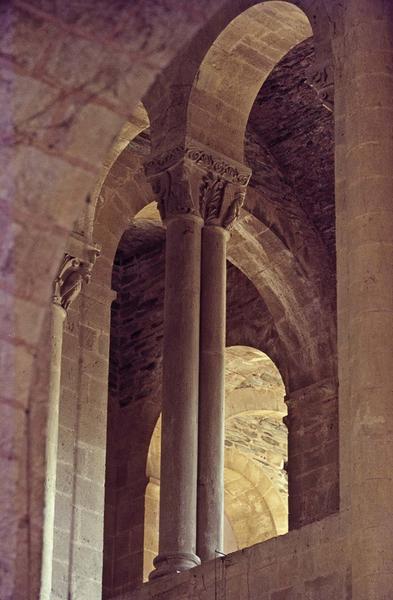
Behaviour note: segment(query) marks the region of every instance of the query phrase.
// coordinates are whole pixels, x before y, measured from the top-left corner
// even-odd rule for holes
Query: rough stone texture
[[[235,448],[243,453],[247,455],[251,455],[252,459],[263,466],[263,470],[268,474],[272,482],[283,496],[285,502],[287,499],[288,487],[286,473],[284,469],[284,464],[287,460],[287,437],[288,433],[286,427],[280,421],[280,416],[277,418],[260,415],[249,415],[247,414],[231,418],[226,424],[225,441],[226,447]]]
[[[170,598],[176,600],[185,600],[191,597],[200,600],[219,597],[231,600],[302,600],[308,598],[315,600],[331,600],[336,597],[345,600],[351,598],[351,580],[346,535],[348,526],[337,514],[317,523],[311,524],[301,529],[233,554],[217,561],[212,561],[185,573],[145,585],[134,593],[117,596],[115,600],[140,600]]]
[[[333,116],[320,102],[315,91],[310,85],[307,79],[307,72],[314,59],[313,39],[309,39],[292,49],[273,70],[258,94],[250,114],[246,142],[246,158],[253,163],[257,160],[252,154],[251,144],[247,144],[248,136],[263,140],[285,175],[285,181],[291,185],[301,206],[317,229],[327,248],[334,264],[335,248],[334,160],[334,125]],[[258,168],[256,175],[257,180],[261,175]]]
[[[259,3],[252,14],[262,24],[261,41],[242,39],[250,13],[233,21],[252,1],[147,1],[134,4],[118,2],[72,3],[15,0],[0,7],[1,37],[2,150],[1,161],[1,373],[1,486],[0,596],[6,600],[38,598],[42,533],[45,429],[49,364],[46,326],[51,285],[71,230],[78,216],[77,230],[104,246],[87,298],[86,322],[75,316],[73,338],[81,336],[80,324],[106,329],[103,338],[86,335],[86,348],[75,339],[64,357],[62,443],[58,497],[62,523],[78,523],[77,512],[90,514],[89,503],[103,497],[103,470],[101,462],[93,479],[82,468],[83,444],[98,449],[105,434],[109,327],[108,293],[115,251],[129,219],[150,199],[131,151],[124,147],[124,130],[116,152],[106,159],[117,132],[155,79],[154,92],[146,102],[152,119],[153,148],[183,140],[185,131],[191,132],[186,106],[196,72],[202,82],[193,98],[193,123],[206,127],[206,138],[240,153],[248,114],[236,114],[244,96],[251,101],[261,85],[259,55],[269,58],[263,65],[265,77],[283,54],[299,42],[298,33],[276,18],[284,15],[277,2]],[[256,565],[235,557],[230,593],[237,598],[254,593],[259,598],[323,598],[392,598],[391,482],[392,450],[389,412],[391,408],[391,242],[392,238],[391,209],[391,53],[392,6],[390,0],[299,0],[313,27],[318,60],[329,55],[331,34],[334,46],[337,252],[341,513],[255,548]],[[242,344],[270,346],[290,397],[300,398],[310,386],[336,376],[335,301],[331,230],[319,216],[317,198],[302,206],[298,170],[287,177],[283,164],[288,156],[297,163],[298,154],[283,142],[276,151],[264,140],[252,138],[252,143],[262,149],[260,164],[266,166],[264,177],[255,178],[244,208],[248,211],[233,236],[231,259],[254,284],[254,295],[247,297],[247,304],[264,316],[258,323],[235,314],[237,324],[242,324]],[[89,576],[101,569],[97,552],[89,552],[90,536],[81,524],[70,531],[72,540],[57,546],[56,574],[58,594],[98,598],[101,586]],[[151,595],[211,597],[215,594],[214,565],[209,565],[204,578],[191,573],[174,580],[179,589],[173,591],[169,580],[151,586]],[[222,65],[222,49],[234,59],[214,77],[199,63],[227,23],[233,22],[225,47],[216,46],[203,66]],[[70,461],[68,428],[75,435],[75,417],[80,426],[82,440],[76,439],[76,465]],[[150,438],[153,427],[139,406],[140,445]],[[65,557],[71,553],[79,588],[71,589]],[[77,386],[80,352],[87,389]],[[118,563],[119,577],[128,576],[129,560]],[[327,197],[320,206],[331,217],[331,204]],[[354,527],[349,532],[343,524],[347,512]],[[70,512],[70,489],[74,489],[77,501]],[[285,15],[301,14],[286,2]],[[105,178],[106,188],[97,194],[97,182]],[[277,176],[269,193],[269,170]],[[144,117],[131,131],[145,128]],[[244,79],[233,67],[241,63]],[[203,96],[212,111],[203,111]],[[318,75],[329,77],[322,64]],[[87,349],[92,338],[99,348]],[[164,71],[180,49],[177,60]],[[318,158],[308,155],[317,168]]]

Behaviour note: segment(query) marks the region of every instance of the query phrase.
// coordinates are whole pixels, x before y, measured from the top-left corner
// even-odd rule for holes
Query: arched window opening
[[[312,44],[307,39],[313,33],[305,13],[287,1],[263,2],[234,17],[207,50],[192,86],[172,81],[177,99],[165,107],[173,89],[157,103],[155,98],[146,99],[152,124],[152,154],[145,162],[145,172],[156,195],[165,233],[156,210],[146,206],[124,235],[118,252],[114,285],[119,293],[112,357],[118,378],[113,387],[121,417],[117,427],[127,443],[116,442],[116,493],[115,554],[111,569],[119,591],[131,589],[154,570],[152,562],[156,556],[154,577],[185,570],[214,557],[214,549],[237,550],[288,531],[288,488],[286,468],[288,451],[283,384],[279,375],[258,350],[246,346],[227,349],[226,366],[225,403],[239,404],[235,412],[228,410],[225,426],[225,467],[221,458],[214,462],[217,451],[221,418],[204,419],[214,426],[197,445],[195,438],[202,428],[201,407],[213,397],[222,405],[222,362],[210,360],[209,356],[222,357],[224,347],[226,250],[228,258],[255,287],[267,316],[258,333],[239,337],[266,349],[281,370],[291,411],[290,448],[294,457],[319,452],[296,424],[313,420],[310,399],[315,393],[328,400],[331,422],[336,416],[335,353],[321,350],[332,347],[335,339],[332,295],[322,293],[317,263],[331,268],[322,243],[332,246],[332,235],[323,226],[319,235],[316,215],[306,211],[299,201],[299,182],[291,179],[285,159],[285,129],[297,133],[296,116],[279,131],[279,141],[256,122],[270,111],[272,131],[276,114],[270,96],[283,103],[280,74],[291,62],[300,63],[301,82],[290,80],[288,102],[294,101],[291,93],[305,85],[318,106],[310,120],[312,129],[318,110],[325,110],[305,77],[303,61],[310,67]],[[312,504],[316,489],[308,485],[307,470],[315,468],[310,459],[303,471],[298,460],[289,477],[292,500],[290,528],[297,527],[331,513],[336,509],[337,473],[333,455],[330,480],[321,493],[322,502]],[[224,476],[225,508],[224,542],[194,540],[194,486],[206,488],[209,475],[223,490],[221,472]],[[159,444],[161,403],[169,411],[163,421],[164,465],[182,464],[178,470],[170,468],[162,478],[161,523],[158,506],[160,495]],[[166,273],[169,302],[165,304],[167,329],[162,328],[164,288],[164,242],[167,250]],[[161,343],[164,335],[164,357],[171,357],[161,390]],[[318,333],[310,323],[317,312],[326,316]],[[267,396],[280,384],[280,401],[273,407]],[[208,460],[196,460],[196,446],[210,450]],[[263,91],[272,76],[278,87],[266,96]],[[323,444],[330,447],[337,441],[327,428]],[[179,434],[181,458],[176,464],[176,448],[173,439]],[[209,464],[204,474],[195,476],[196,464]],[[209,523],[209,495],[205,493],[205,522]],[[132,424],[136,426],[134,439],[126,438]],[[171,519],[179,498],[179,518]],[[220,501],[214,497],[214,509],[216,518]],[[252,179],[242,150],[254,171]],[[213,527],[196,527],[200,531],[213,531]],[[265,378],[255,374],[264,367]],[[217,85],[209,85],[219,72]],[[297,150],[286,155],[296,159]],[[157,542],[160,527],[160,549]]]
[[[287,476],[285,468],[287,457],[287,429],[282,420],[286,413],[284,398],[285,391],[280,373],[268,356],[255,348],[243,346],[233,346],[226,349],[225,358],[225,435],[224,502],[224,553],[230,553],[285,533],[288,529],[288,499]],[[145,495],[144,541],[144,580],[147,581],[153,569],[153,560],[158,552],[161,416],[157,422],[151,439],[146,468],[148,483]]]
[[[116,301],[112,303],[107,443],[104,550],[104,598],[109,598],[121,591],[132,589],[142,582],[145,491],[147,484],[145,468],[149,442],[160,409],[162,318],[164,279],[163,246],[165,237],[163,228],[157,217],[157,211],[153,204],[148,204],[138,212],[121,238],[113,265],[112,286],[117,293]]]

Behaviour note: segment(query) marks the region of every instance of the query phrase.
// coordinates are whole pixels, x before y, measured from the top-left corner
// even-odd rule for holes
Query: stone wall
[[[338,410],[338,395],[337,382],[333,380],[325,380],[286,396],[288,415],[285,419],[288,426],[288,452],[290,459],[288,464],[289,496],[291,500],[289,506],[289,527],[294,528],[324,517],[339,510],[339,483],[338,479],[339,465]]]
[[[284,535],[210,562],[184,573],[154,581],[127,595],[117,596],[115,600],[190,600],[273,600],[348,600],[352,597],[351,590],[351,578],[346,537],[347,526],[343,515],[334,515],[325,519]]]
[[[144,512],[146,480],[146,464],[149,444],[160,409],[164,276],[163,231],[161,227],[153,227],[148,236],[139,236],[134,229],[134,236],[124,236],[118,251],[113,277],[113,287],[118,290],[117,300],[112,306],[107,448],[103,593],[105,599],[118,590],[131,589],[142,581],[143,562]]]
[[[247,455],[261,465],[264,471],[269,477],[283,497],[285,502],[287,501],[288,486],[287,477],[284,469],[287,459],[287,429],[281,420],[281,415],[251,414],[244,413],[227,420],[225,428],[225,447],[234,448]]]

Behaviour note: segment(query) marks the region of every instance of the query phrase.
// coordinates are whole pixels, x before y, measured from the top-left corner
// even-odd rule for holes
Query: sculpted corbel
[[[67,311],[72,302],[74,302],[78,296],[84,283],[89,283],[92,271],[95,261],[99,254],[98,248],[93,247],[88,249],[87,254],[87,259],[83,260],[66,253],[60,266],[57,277],[54,282],[54,287],[52,301],[60,306]]]

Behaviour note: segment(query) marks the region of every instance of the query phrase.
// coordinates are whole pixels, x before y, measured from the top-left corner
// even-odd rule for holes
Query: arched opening
[[[284,387],[279,371],[265,353],[254,348],[243,346],[234,346],[226,348],[225,365],[226,376],[225,391],[225,418],[224,519],[224,553],[230,553],[288,532],[288,498],[286,467],[287,455],[287,429],[282,420],[286,413],[284,398]],[[146,582],[153,569],[153,560],[158,552],[161,417],[156,424],[150,443],[146,466],[147,486],[145,496],[144,539],[144,578]]]
[[[233,18],[219,34],[209,47],[202,61],[195,78],[189,99],[187,117],[187,136],[224,155],[240,162],[244,161],[244,133],[255,98],[271,72],[280,60],[296,45],[313,34],[309,20],[303,11],[289,2],[280,0],[270,0],[255,4]]]
[[[160,222],[154,219],[156,211],[150,204],[138,212],[124,233],[120,241],[113,266],[112,285],[117,292],[117,300],[112,304],[107,442],[104,558],[104,598],[132,589],[142,581],[145,492],[147,484],[145,465],[149,442],[160,408],[162,341],[162,320],[164,277],[163,253],[165,237],[164,230]]]
[[[169,2],[81,2],[3,2],[0,10],[2,59],[3,129],[1,284],[3,295],[1,437],[3,481],[1,492],[0,598],[16,600],[39,597],[43,521],[50,514],[48,498],[43,503],[46,440],[52,443],[56,480],[46,477],[55,503],[55,522],[47,539],[53,541],[55,599],[101,598],[103,498],[112,269],[120,237],[128,230],[116,264],[123,294],[112,311],[127,323],[144,315],[153,317],[143,331],[154,325],[155,298],[138,298],[126,276],[139,277],[158,243],[150,213],[137,226],[129,220],[153,197],[143,173],[142,160],[127,143],[131,135],[126,125],[118,150],[108,163],[102,190],[99,168],[115,137],[137,101],[151,87],[147,104],[152,117],[153,161],[174,149],[186,153],[186,168],[195,167],[198,174],[181,180],[181,192],[187,191],[187,183],[217,183],[216,173],[228,175],[224,185],[235,183],[244,158],[254,171],[241,212],[239,195],[233,214],[239,218],[228,247],[228,346],[240,344],[266,352],[280,369],[286,390],[289,466],[289,533],[166,582],[145,587],[138,598],[215,597],[317,598],[353,598],[393,597],[393,583],[387,558],[393,554],[393,538],[389,530],[392,490],[391,402],[392,262],[392,86],[391,68],[393,14],[388,0],[305,0],[279,1],[233,0]],[[109,534],[104,552],[109,596],[128,589],[141,579],[145,503],[157,497],[157,482],[151,478],[146,496],[146,454],[160,409],[153,383],[160,356],[139,356],[143,368],[131,379],[133,361],[138,359],[141,332],[135,329],[132,353],[122,352],[127,336],[114,335],[114,385],[110,417],[119,435],[110,449],[109,472],[107,523]],[[250,495],[251,506],[260,482],[266,514],[264,536],[281,529],[265,486],[244,446],[244,435],[254,445],[252,432],[275,430],[273,414],[253,408],[254,395],[239,389],[231,399],[244,401],[248,408],[229,417],[226,475],[234,506],[240,496]],[[74,286],[65,287],[67,319],[64,329],[49,331],[49,299],[59,306],[60,293],[51,297],[51,285],[64,254],[69,253]],[[251,542],[251,532],[239,526],[248,516],[235,517],[233,512],[225,518],[226,551]],[[331,105],[332,70],[336,79],[336,207],[334,202],[332,120],[322,107]],[[61,396],[58,435],[53,436],[47,409],[54,396],[53,373]],[[338,509],[338,410],[336,345],[339,350],[340,402],[340,514]],[[102,249],[88,287],[81,283],[79,267],[91,269],[96,242]],[[161,265],[157,255],[146,268],[151,275]],[[336,344],[336,263],[339,325]],[[198,147],[193,162],[187,152],[191,143]],[[50,575],[42,600],[52,593]],[[139,291],[147,292],[147,281],[140,281]],[[159,343],[159,324],[151,339]],[[126,254],[130,242],[134,260]],[[151,234],[152,245],[143,246]]]
[[[310,224],[304,210],[289,209],[288,214],[260,211],[265,196],[254,184],[228,247],[229,260],[252,281],[261,296],[263,309],[268,314],[257,347],[271,348],[271,355],[280,366],[287,391],[302,389],[331,373],[332,363],[334,368],[334,351],[325,362],[320,360],[324,342],[327,349],[334,338],[330,311],[333,305],[331,296],[322,299],[320,274],[317,278],[311,261],[302,253],[303,247],[297,243],[304,231],[309,231],[320,260],[326,261],[317,240],[318,235]],[[187,110],[186,135],[202,144],[208,144],[214,152],[222,152],[234,160],[243,160],[243,142],[246,137],[246,157],[251,146],[245,132],[253,102],[263,81],[268,81],[276,62],[312,32],[303,12],[286,2],[265,2],[237,17],[219,37],[216,46],[207,52],[194,83]],[[143,380],[149,370],[156,374],[158,354],[148,361],[150,350],[142,358],[141,375],[127,377],[134,387],[131,396],[144,398],[146,407],[139,403],[139,413],[127,408],[128,392],[116,390],[122,410],[122,426],[126,436],[128,413],[140,416],[149,411],[148,425],[139,426],[144,440],[138,438],[138,455],[134,457],[139,467],[130,466],[130,444],[121,457],[118,452],[116,460],[124,463],[117,471],[124,470],[128,482],[132,473],[138,483],[133,490],[120,482],[116,500],[117,508],[125,527],[117,522],[115,526],[118,550],[112,558],[112,581],[119,592],[131,589],[151,570],[151,560],[157,551],[154,531],[157,527],[158,475],[142,472],[143,454],[148,452],[147,433],[151,432],[160,410],[157,390],[145,389]],[[228,129],[233,145],[219,146],[226,141],[218,133],[224,128],[220,118],[210,127],[205,127],[209,120],[205,118],[204,139],[196,123],[200,99],[212,95],[212,116],[225,107],[224,80],[228,81],[240,66],[239,56],[250,42],[241,39],[236,46],[233,36],[237,21],[246,15],[258,24],[254,39],[266,36],[258,28],[269,21],[265,16],[282,17],[285,23],[283,31],[273,36],[276,41],[282,40],[281,49],[276,48],[276,60],[263,67],[242,97],[236,95],[235,104],[245,112],[236,119],[226,113],[230,123],[236,123],[236,130]],[[141,212],[138,227],[134,221],[123,237],[123,243],[129,246],[129,252],[119,248],[117,259],[123,269],[128,260],[137,281],[144,271],[142,255],[150,252],[149,243],[144,247],[150,235],[153,247],[162,234],[162,227],[153,221],[156,217],[149,207]],[[276,519],[270,514],[260,532],[240,533],[242,521],[245,532],[247,518],[241,511],[231,520],[226,513],[227,530],[230,534],[232,547],[242,547],[286,531],[286,514],[280,495],[273,499],[273,491],[269,489],[270,501],[280,507],[280,517]],[[256,160],[254,182],[260,183],[258,177],[267,165],[273,190],[278,184],[277,200],[296,203],[296,195],[278,168],[274,170],[274,160],[266,163]],[[145,100],[152,118],[152,137],[153,153],[157,151],[160,139],[166,145],[171,144],[165,118],[171,119],[179,106],[174,104],[163,120],[153,115],[151,97]],[[223,48],[228,63],[216,96],[203,79],[208,69],[216,69],[210,52],[218,54]],[[120,332],[118,353],[125,378],[128,370],[138,368],[139,337],[143,335],[139,324],[136,330],[133,350],[123,352],[125,340]],[[275,429],[276,423],[271,415],[245,414],[232,419],[232,432],[240,422],[243,428]],[[251,505],[256,479],[247,479],[242,472],[237,478],[233,459],[230,466],[226,466],[227,478],[232,480],[233,488],[242,487],[245,497],[249,495]],[[308,327],[310,311],[317,311],[321,306],[326,312],[326,341]],[[125,320],[131,308],[135,320],[145,310],[138,304],[144,293],[130,302],[125,294],[123,300]],[[130,517],[130,492],[135,495],[134,512]],[[291,524],[298,527],[304,517],[303,513]],[[270,511],[268,502],[260,500],[266,514]],[[157,306],[156,299],[150,298],[145,306]],[[296,16],[293,31],[288,24],[291,16]],[[159,110],[165,108],[165,98],[161,99]],[[225,47],[233,41],[233,53]],[[231,499],[233,512],[238,500]],[[309,511],[310,521],[317,517]],[[152,232],[157,227],[157,239]],[[253,328],[252,319],[247,327]],[[161,287],[161,309],[163,292]],[[142,540],[143,529],[146,540]]]

